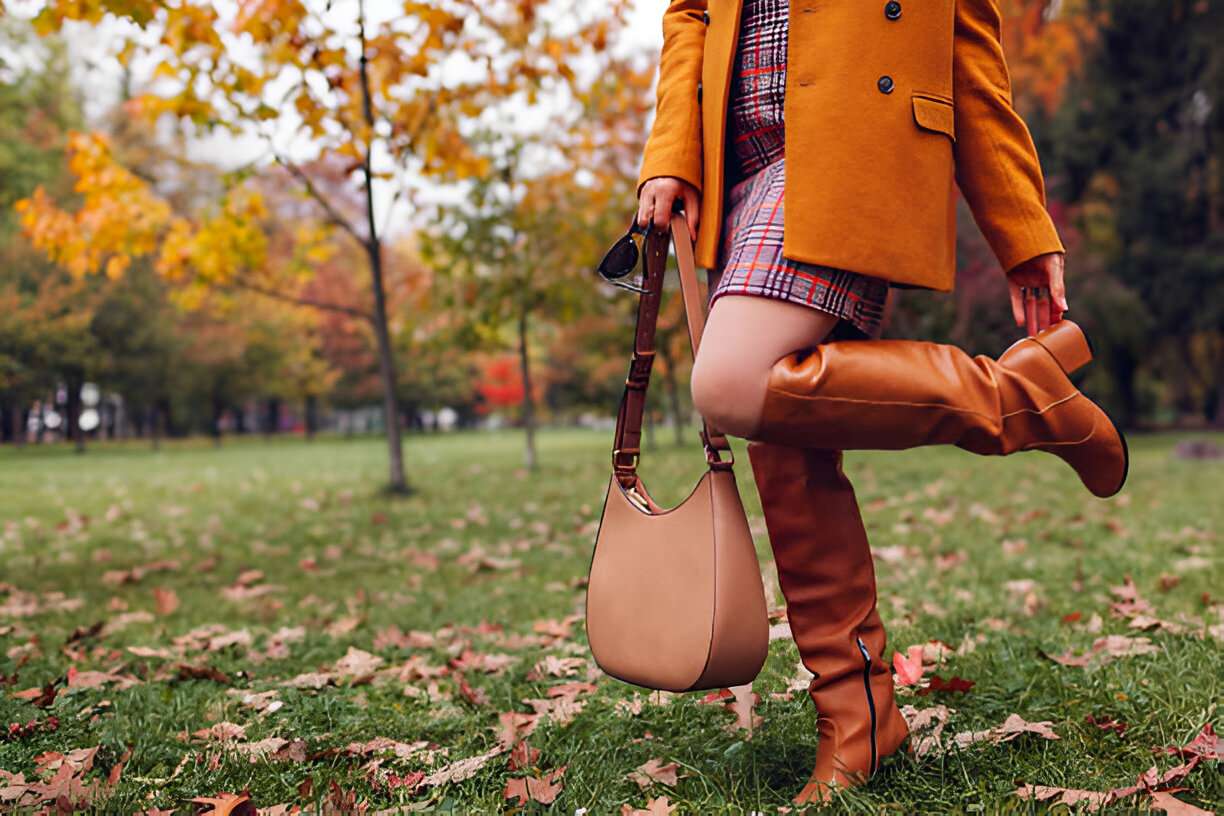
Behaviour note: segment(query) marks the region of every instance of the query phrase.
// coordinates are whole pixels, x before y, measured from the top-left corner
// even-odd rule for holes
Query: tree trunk
[[[225,407],[224,402],[218,397],[214,397],[212,406],[213,410],[212,425],[212,434],[215,448],[221,447],[222,437],[222,420]]]
[[[529,359],[528,335],[528,310],[525,302],[520,304],[518,324],[519,358],[521,374],[524,390],[522,406],[526,440],[525,464],[529,471],[538,470],[538,461],[535,436],[535,408]]]
[[[388,325],[381,242],[377,228],[372,188],[373,178],[371,147],[366,143],[363,166],[367,235],[365,246],[369,258],[374,304],[373,322],[378,346],[380,378],[382,382],[386,438],[389,450],[389,492],[401,494],[411,493],[404,475],[400,422],[393,355]],[[360,51],[359,68],[364,118],[372,133],[375,124],[368,72],[368,61],[363,0],[358,3]]]
[[[0,439],[0,443],[7,443],[14,442],[16,437],[16,423],[15,419],[19,411],[15,403],[7,401],[0,404]]]
[[[1138,400],[1136,389],[1135,375],[1137,366],[1132,354],[1128,349],[1120,352],[1115,361],[1114,370],[1117,384],[1122,416],[1120,418],[1122,427],[1133,427],[1138,414]]]
[[[270,438],[278,433],[280,428],[281,410],[281,402],[279,398],[271,398],[267,401],[264,425],[264,433],[266,438]]]
[[[153,450],[160,451],[162,423],[162,411],[160,403],[154,403],[151,410],[150,423],[149,431]]]
[[[372,245],[368,247],[374,296],[374,327],[377,340],[380,378],[383,390],[383,411],[386,437],[389,455],[389,490],[394,493],[407,494],[411,492],[406,481],[403,464],[402,445],[395,368],[387,318],[384,282],[381,258],[381,248],[377,241],[373,241]]]
[[[308,441],[313,441],[316,432],[318,420],[318,399],[316,395],[308,395],[305,400],[304,413],[304,420],[305,436]]]
[[[663,378],[668,398],[668,404],[670,419],[674,432],[675,444],[680,447],[683,443],[681,404],[679,392],[679,386],[674,363],[670,353],[670,346],[665,342],[658,345],[657,352],[664,366]]]
[[[69,378],[67,382],[66,427],[66,436],[74,442],[75,451],[80,454],[85,452],[85,435],[80,426],[81,402],[80,392],[84,381],[73,378]]]

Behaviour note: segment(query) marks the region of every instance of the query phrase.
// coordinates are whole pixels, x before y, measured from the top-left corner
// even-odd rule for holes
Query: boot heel
[[[1063,319],[1035,335],[1033,338],[1049,351],[1067,375],[1091,361],[1094,355],[1091,344],[1082,328],[1073,321]]]

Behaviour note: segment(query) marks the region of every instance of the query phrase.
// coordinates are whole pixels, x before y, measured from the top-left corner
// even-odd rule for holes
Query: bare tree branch
[[[363,246],[367,245],[368,239],[360,234],[356,229],[319,190],[307,174],[295,163],[278,154],[276,158],[277,162],[283,166],[303,185],[306,190],[319,204],[323,208],[331,222],[346,231]]]
[[[372,315],[358,308],[302,296],[289,294],[242,280],[234,280],[224,284],[216,284],[222,288],[240,289],[253,292],[274,299],[289,303],[347,315],[371,322]]]

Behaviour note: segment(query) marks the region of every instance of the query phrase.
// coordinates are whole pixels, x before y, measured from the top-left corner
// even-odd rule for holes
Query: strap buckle
[[[618,474],[623,473],[631,474],[635,473],[640,460],[640,449],[636,448],[614,448],[612,452],[612,458],[613,468]],[[618,458],[624,455],[632,456],[631,462],[627,464],[619,462]]]
[[[706,459],[710,469],[720,471],[732,469],[735,463],[734,452],[729,446],[725,450],[729,457],[725,460],[722,460],[719,449],[706,444],[705,449]]]

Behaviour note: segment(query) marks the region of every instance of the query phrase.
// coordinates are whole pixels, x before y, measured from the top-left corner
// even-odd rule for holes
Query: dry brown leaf
[[[540,754],[540,750],[530,746],[526,740],[520,740],[511,750],[507,762],[507,768],[511,771],[518,771],[535,765]]]
[[[1015,792],[1019,797],[1043,802],[1051,802],[1055,804],[1064,804],[1072,808],[1082,805],[1089,811],[1095,811],[1107,803],[1109,799],[1109,794],[1103,792],[1034,785],[1023,785]]]
[[[1132,637],[1124,635],[1108,635],[1095,640],[1088,652],[1077,655],[1070,651],[1057,655],[1045,655],[1050,659],[1063,665],[1078,667],[1083,667],[1093,664],[1103,665],[1113,659],[1157,653],[1161,650],[1146,637]]]
[[[192,737],[198,739],[206,741],[235,741],[245,739],[245,726],[229,722],[220,722],[209,727],[192,732]]]
[[[162,616],[170,615],[179,608],[180,602],[176,592],[172,589],[159,587],[153,589],[156,613]]]
[[[1033,734],[1048,740],[1059,740],[1058,736],[1052,729],[1053,723],[1048,721],[1030,723],[1024,720],[1020,715],[1013,713],[1000,725],[984,731],[957,733],[952,740],[959,747],[963,748],[978,742],[989,742],[995,745],[1012,740],[1023,734]]]
[[[344,656],[338,660],[334,666],[334,672],[339,678],[360,679],[371,677],[384,662],[383,658],[364,651],[351,645]]]
[[[508,779],[503,795],[506,800],[519,799],[519,804],[526,804],[529,800],[545,804],[551,804],[561,792],[563,785],[562,779],[567,766],[562,765],[543,776],[522,777]]]
[[[233,647],[250,647],[253,643],[253,638],[249,630],[243,629],[218,634],[208,639],[205,648],[208,652],[214,652]]]
[[[257,811],[248,793],[244,792],[237,794],[222,792],[210,797],[197,797],[190,801],[201,806],[201,809],[197,809],[197,816],[256,816]]]
[[[1152,809],[1163,811],[1173,816],[1214,816],[1214,812],[1202,809],[1180,800],[1176,799],[1172,793],[1164,792],[1151,792],[1150,797]]]
[[[446,784],[463,780],[473,777],[490,759],[506,751],[504,747],[499,745],[484,753],[458,760],[440,768],[422,779],[420,783],[423,787]]]
[[[668,796],[648,799],[645,809],[636,809],[626,803],[622,805],[620,816],[669,816],[677,811],[676,806],[669,803]]]
[[[278,691],[274,689],[261,692],[257,692],[241,689],[228,689],[227,695],[236,697],[241,705],[259,713],[270,714],[278,710],[284,706],[284,702],[278,698]]]
[[[281,686],[302,689],[320,689],[325,687],[334,683],[336,677],[329,673],[319,673],[303,673],[280,683]]]
[[[651,759],[628,774],[627,778],[636,783],[640,788],[645,789],[655,783],[659,783],[674,787],[678,780],[678,763],[674,762],[664,763],[659,759]]]
[[[575,675],[587,665],[585,660],[577,657],[567,658],[547,654],[544,659],[536,663],[526,676],[527,680],[538,680],[545,676],[566,677]]]
[[[1189,743],[1184,746],[1164,748],[1164,752],[1186,758],[1196,756],[1206,760],[1224,761],[1224,739],[1215,733],[1213,723],[1206,723],[1195,737]]]
[[[67,674],[67,686],[71,688],[92,689],[114,684],[118,689],[125,689],[142,683],[139,679],[130,675],[120,674],[117,669],[108,672],[90,671],[78,671],[74,667],[70,667]]]
[[[384,754],[389,752],[399,759],[410,759],[424,753],[430,753],[428,749],[429,744],[428,740],[420,740],[410,743],[405,743],[385,737],[376,737],[365,742],[354,742],[349,744],[343,749],[345,753],[358,756],[364,756],[374,754]]]
[[[914,742],[914,755],[919,758],[939,753],[943,750],[941,735],[952,712],[947,706],[941,704],[920,710],[910,704],[901,708],[901,713],[906,720],[911,732],[916,738]]]
[[[506,750],[510,748],[521,739],[531,734],[538,727],[539,715],[533,713],[515,712],[499,712],[499,726],[496,730],[498,743],[502,750]]]

